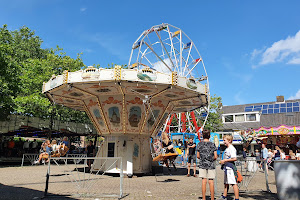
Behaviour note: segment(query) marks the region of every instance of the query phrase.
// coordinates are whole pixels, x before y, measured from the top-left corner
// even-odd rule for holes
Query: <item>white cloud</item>
[[[265,49],[260,50],[254,49],[251,55],[251,60],[255,60],[254,59],[259,57],[259,60],[258,65],[253,65],[255,66],[251,68],[255,68],[260,65],[264,65],[281,62],[285,62],[287,64],[300,64],[300,31],[298,31],[295,36],[288,36],[286,39],[275,42],[269,47]]]
[[[300,64],[300,55],[299,57],[295,57],[291,59],[288,63],[289,64]]]
[[[81,9],[80,7],[80,12],[84,12],[88,9],[84,7],[83,7]]]
[[[253,60],[264,51],[264,49],[258,50],[259,49],[254,49],[252,53],[251,54],[251,60]]]
[[[300,88],[297,93],[296,92],[295,96],[292,96],[288,98],[289,100],[296,99],[300,99]]]
[[[167,64],[165,65],[164,63],[160,61],[153,63],[153,68],[160,72],[166,73],[170,73],[171,72],[166,65],[167,65],[168,65],[171,70],[172,68],[172,64],[170,60],[171,59],[164,59],[163,61]],[[174,63],[174,60],[173,61]]]

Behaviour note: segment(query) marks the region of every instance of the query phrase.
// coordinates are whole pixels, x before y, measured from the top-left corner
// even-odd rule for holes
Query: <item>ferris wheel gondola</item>
[[[175,72],[180,76],[187,78],[187,86],[192,89],[195,89],[196,85],[196,80],[206,85],[206,91],[208,95],[208,103],[209,101],[209,84],[206,69],[202,58],[194,42],[180,29],[172,25],[163,23],[159,25],[153,26],[151,28],[144,31],[142,33],[134,43],[132,47],[131,53],[128,65],[130,69],[136,68],[139,70],[145,69],[147,67],[163,73],[173,73]],[[197,113],[209,113],[209,103],[205,106],[196,110]],[[199,130],[203,129],[208,116],[208,115],[203,119],[202,124]],[[166,119],[169,120],[171,115]],[[165,129],[166,125],[162,128]]]

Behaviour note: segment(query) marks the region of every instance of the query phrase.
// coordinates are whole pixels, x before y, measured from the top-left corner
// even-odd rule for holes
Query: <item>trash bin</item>
[[[258,168],[257,161],[255,157],[246,157],[247,166],[247,170],[250,172],[256,172]]]
[[[274,163],[274,167],[276,183],[277,191],[278,198],[281,200],[299,200],[300,198],[300,161],[298,160],[275,160]]]

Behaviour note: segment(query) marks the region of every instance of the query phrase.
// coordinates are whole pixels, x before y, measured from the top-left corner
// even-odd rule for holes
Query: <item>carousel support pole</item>
[[[267,164],[267,160],[263,160],[263,167],[265,176],[266,184],[266,188],[267,192],[271,193],[270,189],[269,188],[268,178],[267,167],[268,167]]]
[[[219,196],[218,194],[217,187],[218,189],[217,184],[218,181],[217,176],[218,178],[217,174],[217,171],[215,168],[215,173],[216,173],[214,181],[214,193],[215,197],[218,196]],[[216,166],[218,165],[216,165],[218,161],[217,160],[213,161],[215,162],[214,165]]]
[[[97,147],[97,143],[98,135],[96,133],[95,138],[94,144],[95,152],[96,155],[97,153],[96,149],[97,150],[98,150]]]
[[[44,193],[44,197],[42,198],[45,198],[47,196],[48,192],[49,179],[50,173],[50,161],[49,159],[48,166],[46,177],[46,184]]]
[[[51,114],[49,128],[51,130],[49,130],[47,138],[50,140],[51,138],[53,126],[54,122],[53,124],[55,112],[55,103],[53,103],[51,104],[53,109],[52,108]]]

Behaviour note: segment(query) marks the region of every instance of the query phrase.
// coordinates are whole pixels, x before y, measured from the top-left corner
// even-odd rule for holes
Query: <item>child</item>
[[[220,199],[221,200],[227,200],[227,194],[229,187],[229,185],[232,185],[233,187],[235,198],[235,200],[239,200],[239,190],[237,185],[236,176],[236,168],[233,162],[237,160],[237,156],[235,147],[232,144],[233,139],[232,135],[225,135],[223,138],[224,143],[227,147],[225,151],[223,160],[220,161],[224,170],[224,192]]]

